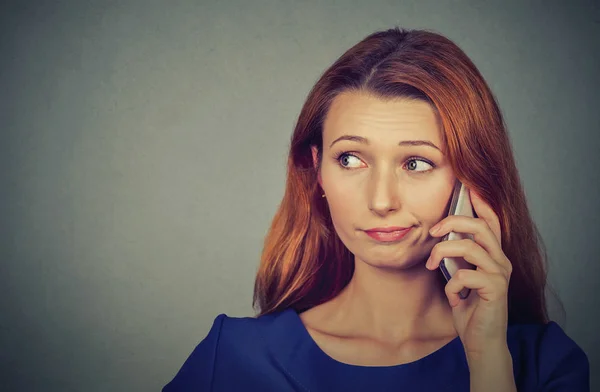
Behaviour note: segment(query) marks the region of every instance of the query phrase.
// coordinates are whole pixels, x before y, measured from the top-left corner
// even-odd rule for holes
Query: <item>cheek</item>
[[[322,176],[324,189],[326,194],[327,201],[333,222],[341,230],[350,228],[356,224],[356,216],[365,208],[360,186],[356,181],[351,181],[340,178],[339,173],[332,172],[330,167],[329,170],[323,170]]]
[[[445,210],[448,199],[444,191],[437,193],[431,193],[424,195],[418,200],[417,205],[423,217],[432,218],[438,217],[439,215],[443,215]]]
[[[415,204],[415,212],[419,210],[419,217],[421,221],[432,223],[432,225],[440,221],[446,216],[454,185],[451,181],[447,183],[440,183],[440,185],[435,187],[427,192],[423,192]]]
[[[335,184],[327,189],[327,197],[331,214],[334,221],[344,222],[348,223],[354,221],[353,217],[361,210],[361,205],[364,210],[364,202],[361,197],[361,193],[354,187],[345,187],[342,185],[337,185]]]

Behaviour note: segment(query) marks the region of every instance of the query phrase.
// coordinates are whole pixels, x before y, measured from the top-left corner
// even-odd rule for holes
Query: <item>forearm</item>
[[[509,351],[508,346],[504,344],[496,348],[491,348],[483,354],[475,354],[467,355],[470,375],[470,392],[517,392],[514,379],[512,358]]]

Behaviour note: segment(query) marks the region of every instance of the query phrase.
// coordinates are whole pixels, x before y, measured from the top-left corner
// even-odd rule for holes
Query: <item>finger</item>
[[[432,249],[430,257],[426,265],[428,269],[432,270],[438,267],[441,261],[445,257],[463,257],[466,261],[475,266],[485,273],[493,273],[502,274],[508,277],[508,271],[493,259],[488,252],[472,240],[467,239],[462,240],[444,241],[436,244]]]
[[[500,244],[488,224],[481,218],[475,218],[459,215],[451,215],[438,223],[439,229],[430,235],[437,237],[443,236],[450,232],[471,234],[474,242],[481,246],[491,257],[496,262],[504,268],[509,274],[512,270],[512,266],[503,251]],[[456,242],[454,241],[443,241],[446,242]]]
[[[508,283],[503,276],[496,274],[488,274],[481,271],[461,269],[448,281],[445,287],[445,292],[452,307],[459,305],[461,299],[459,293],[466,288],[476,291],[479,297],[486,301],[495,301],[506,297],[508,289]]]
[[[470,197],[472,206],[478,218],[483,219],[488,225],[490,229],[496,238],[498,243],[501,244],[501,226],[497,215],[492,208],[477,192],[470,188],[469,193]]]

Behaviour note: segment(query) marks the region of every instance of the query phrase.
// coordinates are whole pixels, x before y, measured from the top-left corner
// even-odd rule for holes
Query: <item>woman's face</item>
[[[386,102],[366,93],[344,92],[335,98],[325,119],[323,127],[323,156],[319,178],[319,182],[326,195],[334,227],[341,240],[357,259],[374,266],[407,269],[423,262],[429,256],[431,249],[440,239],[429,236],[428,230],[445,216],[456,179],[447,159],[442,152],[441,130],[431,106],[423,101],[402,99]],[[374,228],[392,226],[412,228],[400,241],[382,242],[370,237],[365,231]],[[317,150],[313,147],[313,161],[317,163]],[[409,141],[419,141],[419,144],[408,144]],[[349,136],[356,140],[343,140]]]

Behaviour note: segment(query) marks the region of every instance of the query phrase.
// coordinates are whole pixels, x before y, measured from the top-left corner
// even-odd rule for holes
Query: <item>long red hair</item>
[[[548,322],[545,292],[547,277],[547,257],[541,236],[530,215],[516,166],[508,133],[498,105],[490,89],[475,65],[458,46],[444,36],[428,30],[410,30],[397,28],[375,32],[348,50],[324,72],[310,92],[300,114],[291,139],[285,193],[267,234],[255,283],[253,304],[258,316],[291,308],[301,312],[336,297],[351,278],[354,271],[354,257],[338,237],[333,226],[326,200],[322,198],[311,153],[311,146],[316,146],[322,160],[322,123],[332,101],[340,92],[351,90],[366,91],[382,99],[404,98],[421,99],[430,103],[441,121],[446,155],[457,178],[478,193],[494,209],[500,220],[502,232],[502,248],[513,266],[508,295],[509,323]]]

